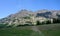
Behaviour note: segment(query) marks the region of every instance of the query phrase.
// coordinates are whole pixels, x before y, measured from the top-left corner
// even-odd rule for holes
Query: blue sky
[[[0,0],[0,18],[2,18],[14,13],[15,13],[22,9],[32,10],[33,11],[44,9],[53,10],[60,10],[60,0]]]

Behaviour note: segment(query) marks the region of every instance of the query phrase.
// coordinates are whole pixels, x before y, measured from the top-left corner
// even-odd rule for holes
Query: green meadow
[[[54,25],[53,23],[53,26],[49,25],[41,25],[37,26],[38,28],[41,32],[41,34],[38,32],[34,31],[30,28],[32,28],[32,26],[23,26],[17,27],[5,28],[0,28],[0,36],[60,36],[60,28],[59,30],[60,24]]]

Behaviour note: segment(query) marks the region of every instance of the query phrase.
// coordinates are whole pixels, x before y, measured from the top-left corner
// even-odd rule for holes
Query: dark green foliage
[[[11,28],[16,24],[12,24],[12,25],[7,26],[7,28]]]
[[[46,21],[46,24],[51,24],[51,21],[47,20],[49,21]]]
[[[28,16],[22,18],[26,19],[30,19],[30,17]]]
[[[31,24],[32,24],[32,22],[28,21],[25,22]]]
[[[60,19],[57,19],[57,22],[60,23]]]
[[[42,25],[47,23],[44,22],[41,23]]]
[[[7,27],[8,24],[0,24],[0,28],[4,28]]]
[[[41,24],[38,20],[36,23],[37,25],[41,25]]]
[[[29,26],[29,24],[24,24],[24,26]]]
[[[27,26],[34,26],[31,24],[26,24],[22,25],[17,25],[16,27]]]
[[[53,18],[53,23],[57,23],[57,19]]]
[[[53,23],[60,23],[60,19],[58,18],[53,18]]]
[[[15,27],[20,27],[24,25],[18,25]]]

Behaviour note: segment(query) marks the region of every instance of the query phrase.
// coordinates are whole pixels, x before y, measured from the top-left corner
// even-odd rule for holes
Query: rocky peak
[[[20,22],[23,22],[26,21],[25,19],[22,18],[26,16],[29,16],[29,15],[34,15],[29,17],[33,17],[34,16],[35,18],[34,19],[37,20],[35,19],[36,18],[36,16],[44,17],[44,18],[51,18],[52,17],[53,18],[53,17],[57,17],[57,15],[56,14],[58,13],[59,15],[58,16],[60,17],[60,14],[59,13],[60,13],[60,11],[57,11],[56,10],[54,11],[52,10],[52,11],[50,10],[43,9],[43,10],[38,10],[38,11],[34,12],[24,9],[19,11],[20,11],[14,14],[12,14],[7,17],[3,19],[3,18],[0,20],[0,22],[3,22],[6,23],[8,21],[8,23],[14,24],[14,22],[20,24]],[[30,20],[32,20],[31,18]],[[13,22],[13,21],[15,21]],[[59,13],[58,12],[59,12]],[[29,19],[28,20],[29,20]]]

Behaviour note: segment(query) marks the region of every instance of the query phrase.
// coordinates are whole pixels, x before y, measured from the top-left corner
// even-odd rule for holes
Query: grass
[[[14,28],[4,28],[0,29],[0,36],[39,36],[42,35],[38,33],[40,32],[36,32],[32,30],[28,29],[24,27],[25,28],[20,28],[20,29],[16,27]]]
[[[29,36],[33,31],[32,30],[24,29],[12,28],[8,29],[0,29],[0,36]]]
[[[46,36],[60,36],[60,30],[43,30],[42,33]]]
[[[19,27],[9,28],[0,28],[0,36],[39,36],[42,35],[38,33],[40,32],[36,32],[32,30],[31,31],[31,26],[23,26]],[[60,36],[60,29],[59,31],[60,24],[56,25],[52,24],[54,25],[50,24],[52,25],[39,25],[38,28],[42,33],[43,34],[45,35],[43,36]],[[46,31],[46,29],[47,29],[47,30]],[[54,29],[55,29],[55,30],[54,31]],[[57,29],[57,30],[56,31],[56,29]]]
[[[22,29],[16,28],[2,28],[4,29],[0,29],[0,36],[38,36],[42,35],[37,32],[33,31],[29,29],[24,28],[26,29],[20,28]],[[44,34],[44,36],[60,36],[60,30],[41,30],[42,34]]]

